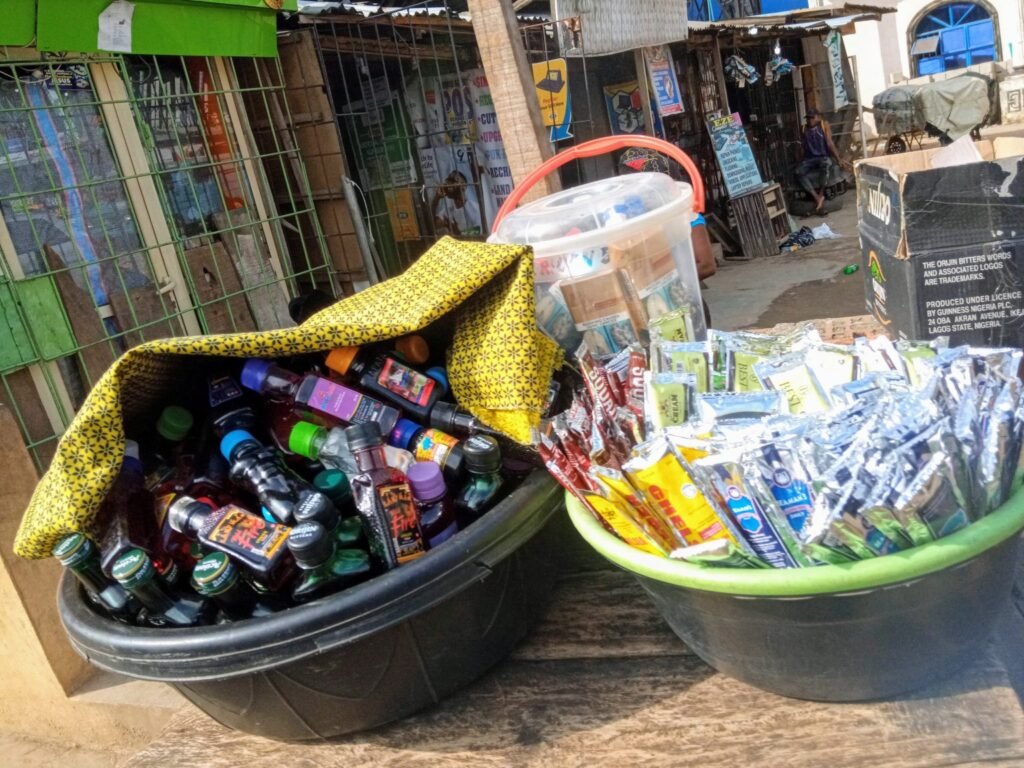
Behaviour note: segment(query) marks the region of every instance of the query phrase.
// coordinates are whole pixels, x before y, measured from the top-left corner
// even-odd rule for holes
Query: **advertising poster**
[[[729,196],[734,197],[759,187],[763,182],[738,112],[733,114],[709,121],[708,129]]]
[[[552,142],[563,140],[572,137],[569,126],[571,121],[571,101],[568,86],[566,59],[561,58],[532,64],[532,73],[539,105],[544,125],[550,128],[550,138]]]
[[[832,79],[834,103],[833,110],[837,110],[849,104],[849,99],[844,78],[842,56],[843,56],[842,37],[838,30],[832,30],[822,41],[827,50],[827,55]]]
[[[652,87],[655,106],[659,115],[664,117],[683,113],[684,109],[682,98],[673,64],[671,53],[667,45],[644,48],[644,55]]]
[[[639,87],[636,80],[615,85],[609,85],[603,87],[611,131],[615,134],[633,134],[644,133],[645,127],[643,104]]]

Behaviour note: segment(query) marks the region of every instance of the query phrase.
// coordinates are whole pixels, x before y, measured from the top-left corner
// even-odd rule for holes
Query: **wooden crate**
[[[775,182],[762,187],[760,191],[764,202],[764,206],[776,243],[786,238],[790,233],[790,222],[782,187]],[[738,230],[738,224],[735,213],[735,209],[730,200],[728,224],[734,231]]]
[[[744,255],[750,258],[774,256],[778,254],[778,239],[774,233],[773,222],[764,193],[765,187],[734,197],[730,201],[730,224],[738,234]]]

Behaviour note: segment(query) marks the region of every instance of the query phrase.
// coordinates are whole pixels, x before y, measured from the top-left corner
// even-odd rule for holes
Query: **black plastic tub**
[[[674,632],[702,659],[722,673],[772,692],[804,700],[853,701],[887,698],[925,686],[950,676],[980,653],[1001,611],[1006,610],[1012,587],[1024,518],[1024,492],[1020,491],[1000,509],[948,537],[903,552],[854,563],[794,569],[745,569],[705,567],[642,553],[605,531],[575,499],[566,498],[572,524],[599,553],[636,577]]]
[[[91,608],[72,577],[65,576],[59,594],[59,612],[73,646],[96,666],[133,677],[170,683],[201,709],[228,727],[280,740],[316,740],[368,729],[410,715],[443,699],[474,680],[507,655],[544,611],[557,573],[556,526],[548,525],[562,505],[562,492],[543,471],[536,471],[485,517],[426,556],[349,590],[269,617],[222,625],[183,629],[150,629],[133,627],[109,620]]]

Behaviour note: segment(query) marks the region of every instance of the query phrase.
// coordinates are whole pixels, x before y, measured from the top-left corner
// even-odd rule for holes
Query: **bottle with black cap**
[[[180,596],[172,597],[162,584],[157,570],[147,553],[140,549],[131,549],[122,555],[113,566],[113,576],[125,590],[132,594],[142,605],[144,610],[140,613],[139,622],[152,626],[170,625],[184,627],[207,623],[212,613],[212,606],[208,601]]]
[[[316,507],[305,507],[296,510],[295,523],[311,521],[321,524],[334,539],[335,545],[340,549],[358,546],[363,539],[362,522],[358,514],[343,518],[341,514],[342,509],[353,510],[352,492],[348,479],[341,471],[330,469],[319,473],[314,479],[314,485],[324,493],[335,503],[334,508]]]
[[[94,543],[84,535],[76,532],[62,538],[51,553],[82,585],[90,601],[102,609],[112,617],[127,622],[133,621],[139,612],[140,604],[120,584],[107,578],[101,569],[99,553]]]
[[[350,480],[357,509],[361,517],[371,553],[386,571],[423,555],[426,548],[412,492],[406,474],[387,465],[381,430],[375,422],[350,426],[344,431],[359,473]]]
[[[501,434],[488,427],[475,417],[461,410],[455,405],[441,401],[434,404],[431,410],[429,419],[431,426],[449,434],[458,435],[466,435],[481,434],[496,435]]]
[[[196,592],[213,600],[220,610],[218,624],[225,620],[234,621],[269,615],[274,612],[274,608],[259,600],[255,592],[242,578],[239,570],[223,552],[213,552],[199,560],[192,572],[191,585]]]
[[[356,549],[337,549],[334,538],[326,528],[318,522],[309,521],[300,523],[293,528],[287,544],[297,565],[302,571],[292,590],[292,598],[297,603],[307,602],[328,595],[365,580],[370,574],[370,560],[367,552]]]
[[[468,474],[468,479],[456,499],[455,503],[460,531],[476,520],[502,497],[505,486],[504,478],[501,473],[502,461],[499,445],[495,439],[487,435],[474,435],[463,442],[464,460]]]

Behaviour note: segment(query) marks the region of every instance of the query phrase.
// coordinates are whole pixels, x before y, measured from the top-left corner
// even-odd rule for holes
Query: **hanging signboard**
[[[837,110],[849,104],[848,96],[843,71],[843,56],[842,37],[838,30],[832,30],[822,41],[827,50],[827,55],[832,79],[833,91],[833,110]]]
[[[572,137],[569,127],[571,120],[571,100],[569,95],[566,59],[561,58],[533,63],[532,68],[533,79],[544,125],[550,128],[550,137],[553,142]]]
[[[684,108],[670,50],[667,45],[644,48],[644,56],[653,92],[655,107],[661,117],[680,114],[684,112]]]
[[[735,197],[760,186],[763,182],[755,159],[738,113],[734,113],[728,116],[714,119],[708,122],[708,129],[729,196]]]
[[[645,124],[643,106],[640,90],[636,80],[615,85],[604,86],[603,90],[609,118],[611,133],[616,134],[641,134],[645,132]]]

